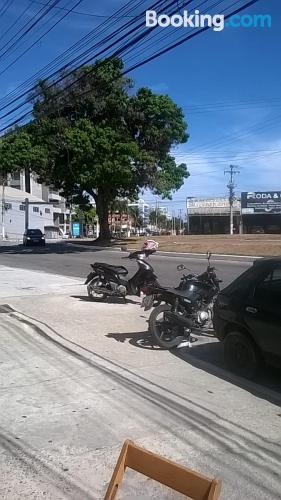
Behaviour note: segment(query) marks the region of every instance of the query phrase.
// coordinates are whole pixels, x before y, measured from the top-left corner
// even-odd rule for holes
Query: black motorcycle
[[[85,282],[88,291],[88,295],[92,300],[100,302],[106,300],[107,297],[114,296],[124,298],[128,295],[136,295],[140,296],[141,292],[146,293],[150,288],[159,286],[157,278],[151,265],[146,259],[157,251],[154,249],[143,249],[139,251],[131,252],[128,257],[122,257],[132,260],[136,260],[138,267],[136,274],[130,279],[126,281],[125,277],[129,271],[123,266],[109,265],[111,264],[97,262],[91,265],[92,269]],[[121,251],[127,251],[126,247],[122,247]]]
[[[143,301],[143,305],[146,311],[156,305],[149,318],[149,328],[153,341],[164,349],[170,349],[177,346],[185,341],[190,341],[191,333],[199,329],[210,328],[212,323],[213,309],[213,305],[220,288],[220,281],[217,277],[215,270],[210,264],[211,255],[208,251],[208,265],[206,271],[199,275],[192,273],[183,276],[178,287],[174,288],[152,287]],[[182,270],[187,269],[181,264],[177,269]]]

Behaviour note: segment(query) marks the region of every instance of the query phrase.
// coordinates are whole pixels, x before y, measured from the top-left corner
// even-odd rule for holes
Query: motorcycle
[[[132,278],[126,281],[125,277],[129,271],[123,266],[119,266],[98,262],[91,264],[92,270],[87,277],[85,284],[87,286],[88,296],[93,300],[99,302],[105,301],[110,296],[116,296],[125,299],[127,295],[136,295],[140,296],[141,292],[145,293],[153,286],[158,287],[157,277],[151,265],[146,259],[157,251],[155,248],[143,248],[142,250],[132,252],[126,257],[122,257],[132,260],[136,260],[138,266],[138,270]],[[127,247],[122,247],[121,251],[127,251]]]
[[[199,329],[210,328],[212,322],[214,301],[219,292],[221,279],[220,281],[217,277],[215,269],[210,263],[211,255],[208,251],[207,255],[208,263],[206,271],[198,275],[191,273],[182,277],[179,286],[175,288],[152,287],[143,300],[142,306],[147,310],[155,307],[150,316],[149,321],[149,328],[153,341],[161,347],[165,349],[170,349],[186,341],[190,343],[192,331],[193,332]],[[183,265],[179,265],[177,270],[184,270],[187,268]]]

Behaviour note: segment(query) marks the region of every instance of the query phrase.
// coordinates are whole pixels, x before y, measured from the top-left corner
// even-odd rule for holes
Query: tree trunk
[[[106,201],[101,195],[97,195],[95,198],[97,215],[98,215],[100,227],[100,233],[98,238],[97,241],[108,241],[111,239],[111,235],[110,231],[108,218],[109,214],[109,202]]]

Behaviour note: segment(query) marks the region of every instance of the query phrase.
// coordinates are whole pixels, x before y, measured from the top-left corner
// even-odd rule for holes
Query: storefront
[[[244,232],[249,233],[254,233],[281,234],[281,191],[270,191],[264,192],[241,192],[241,211],[243,220]]]
[[[230,232],[230,207],[228,197],[214,197],[212,198],[187,198],[187,220],[188,232],[191,234],[226,234]],[[240,216],[241,208],[239,200],[235,200],[233,207],[234,233],[238,233],[240,229]]]

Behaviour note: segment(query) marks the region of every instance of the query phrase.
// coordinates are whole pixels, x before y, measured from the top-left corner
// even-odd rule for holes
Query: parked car
[[[23,239],[23,244],[24,246],[35,245],[45,246],[45,236],[40,229],[28,229],[24,232]]]
[[[213,320],[215,333],[218,339],[224,342],[224,356],[226,365],[233,371],[243,376],[253,378],[264,361],[281,369],[281,257],[277,258],[256,260],[251,268],[250,268],[228,286],[220,292],[215,303]]]

